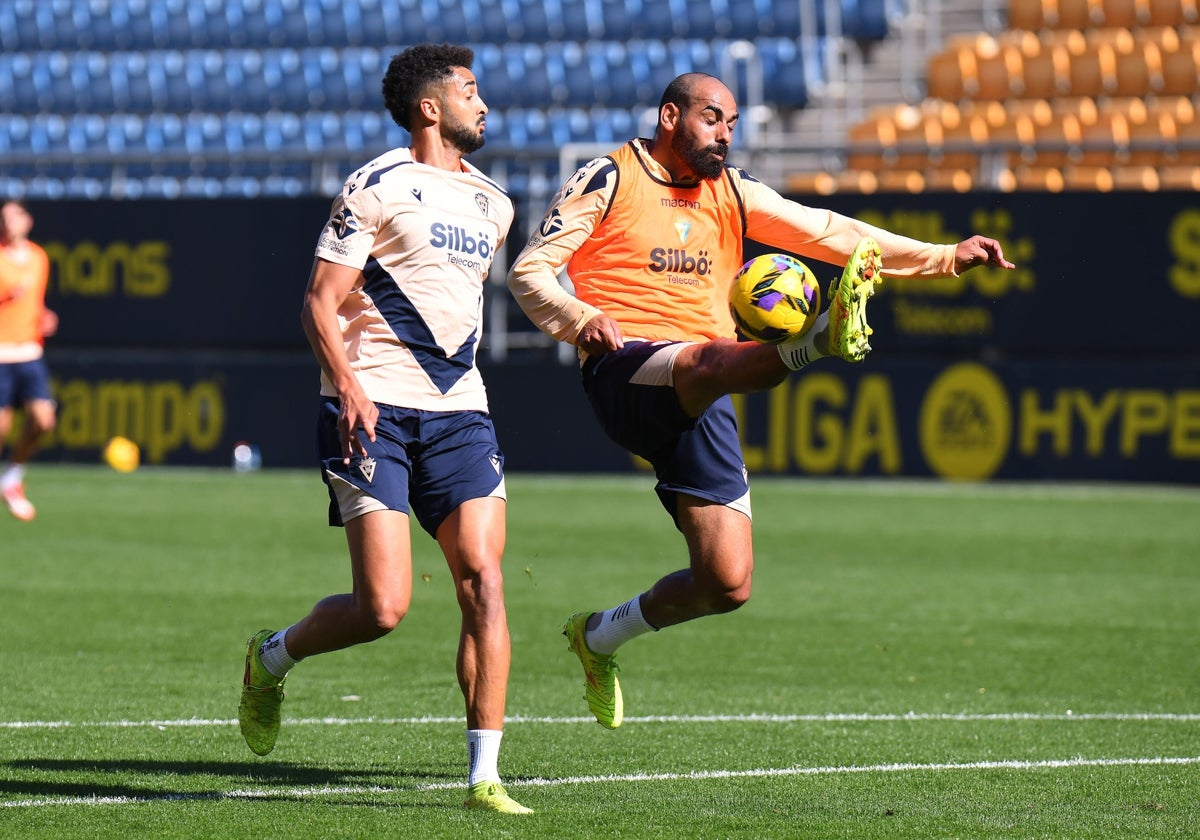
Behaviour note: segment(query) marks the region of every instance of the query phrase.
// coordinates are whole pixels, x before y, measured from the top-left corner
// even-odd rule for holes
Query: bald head
[[[678,76],[664,90],[659,109],[659,120],[651,146],[651,153],[677,180],[686,181],[718,178],[723,171],[738,114],[736,102],[730,89],[716,77],[703,73],[693,72]]]
[[[728,102],[733,103],[733,95],[725,85],[718,78],[702,72],[690,72],[678,76],[669,83],[662,94],[659,105],[660,110],[665,105],[669,103],[674,105],[682,111],[687,109],[693,102],[713,94],[714,88],[724,92],[728,97]]]

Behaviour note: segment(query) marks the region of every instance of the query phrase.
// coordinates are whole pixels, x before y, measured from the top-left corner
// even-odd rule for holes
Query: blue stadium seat
[[[650,39],[664,40],[679,37],[686,37],[690,35],[689,18],[691,12],[686,0],[641,0],[641,10],[637,17],[639,24],[638,37]]]
[[[385,2],[382,7],[385,23],[385,35],[387,43],[398,48],[410,44],[437,41],[440,34],[430,29],[425,17],[426,0],[394,0],[390,2]]]
[[[72,64],[71,55],[65,51],[35,52],[32,71],[32,80],[37,99],[39,110],[47,112],[57,110],[69,112],[73,110],[74,88],[71,76]]]
[[[536,43],[544,43],[555,38],[552,32],[553,18],[561,19],[561,15],[552,10],[555,4],[548,2],[523,2],[523,0],[502,0],[502,5],[507,11],[509,19],[515,16],[520,20],[520,37],[524,40]],[[489,34],[485,29],[485,34]]]
[[[661,92],[671,80],[682,73],[687,72],[691,68],[682,66],[686,53],[677,41],[666,42],[656,41],[644,41],[643,46],[643,52],[649,67],[650,84],[654,89],[658,90],[661,98]]]
[[[0,85],[0,112],[7,112],[31,114],[39,111],[39,99],[34,80],[34,61],[28,53],[11,53],[5,52],[0,55],[0,77],[8,80],[7,84]]]
[[[728,15],[719,18],[712,2],[688,3],[687,10],[686,23],[680,27],[678,18],[675,18],[676,24],[674,33],[680,36],[695,39],[703,39],[721,36],[725,34],[719,28],[729,29],[730,23]],[[639,33],[639,37],[651,38],[655,36],[652,31]]]
[[[184,52],[177,50],[170,50],[161,52],[150,53],[147,70],[153,97],[159,107],[169,111],[186,112],[194,107],[193,97],[188,83],[187,69],[188,63]]]
[[[301,119],[303,128],[304,146],[311,153],[328,154],[342,149],[345,145],[343,137],[341,114],[327,111],[315,111],[304,114]]]
[[[114,76],[109,59],[110,53],[95,51],[75,52],[71,57],[71,76],[72,92],[71,111],[88,111],[111,112],[118,108],[117,100],[122,96],[114,90]]]
[[[187,114],[183,119],[183,137],[186,150],[193,156],[220,158],[224,140],[224,129],[221,118],[211,113]]]
[[[25,48],[21,42],[20,33],[18,27],[17,4],[18,0],[14,0],[14,2],[0,3],[0,58],[9,56]],[[3,91],[0,91],[0,101],[3,101]]]
[[[584,50],[596,95],[596,105],[627,106],[640,102],[639,81],[635,73],[632,52],[622,43],[610,41],[585,43]],[[647,77],[650,66],[645,62]]]
[[[562,80],[566,87],[565,94],[557,100],[568,105],[579,107],[587,107],[596,101],[597,94],[588,57],[583,46],[576,42],[560,43],[556,56],[561,64]]]
[[[628,7],[626,0],[592,0],[599,6],[599,16],[603,23],[602,37],[607,40],[615,40],[626,41],[634,37],[635,21],[634,19],[636,12]]]
[[[7,156],[28,150],[30,126],[28,117],[20,114],[0,114],[0,154]]]
[[[104,117],[97,114],[76,114],[68,118],[65,139],[65,150],[70,151],[72,155],[80,156],[95,152],[106,147],[106,125]],[[64,151],[62,147],[55,151]]]
[[[475,47],[475,72],[479,80],[480,94],[489,108],[502,108],[511,104],[513,83],[508,74],[509,70],[507,58],[504,52],[498,45],[482,44]]]
[[[638,132],[637,120],[631,111],[626,109],[589,109],[589,114],[592,124],[593,136],[596,142],[611,143],[614,148],[637,136]]]
[[[152,25],[151,8],[155,4],[154,0],[113,0],[110,7],[110,19],[118,49],[140,51],[168,47],[165,33],[156,31]]]
[[[764,83],[764,97],[770,102],[789,107],[803,107],[807,102],[807,75],[804,59],[794,39],[774,38],[772,39],[760,39],[757,44],[762,63]]]
[[[713,75],[720,76],[718,57],[709,41],[690,39],[673,42],[677,47],[682,63],[679,67],[677,75],[687,72],[703,72]]]
[[[308,100],[311,108],[342,109],[350,107],[349,94],[346,88],[346,81],[339,52],[330,47],[303,49],[301,56],[305,81],[309,91]]]
[[[507,64],[509,80],[515,80],[509,101],[515,104],[536,108],[549,106],[553,94],[551,81],[547,70],[545,53],[540,45],[529,43],[510,43],[501,47]]]
[[[795,0],[755,0],[761,15],[760,20],[760,34],[765,35],[793,38],[799,37],[801,33],[801,24],[800,3]],[[813,4],[818,14],[823,16],[823,3],[818,2]]]
[[[847,35],[864,40],[881,40],[888,35],[890,24],[888,17],[888,0],[843,0],[842,8],[843,28]]]
[[[35,50],[52,49],[57,48],[57,40],[53,10],[49,4],[38,0],[13,0],[14,31],[17,48],[29,51]]]
[[[299,51],[289,48],[264,51],[263,77],[270,96],[271,108],[296,111],[303,111],[312,107],[310,93],[303,69],[303,60]]]
[[[29,123],[29,151],[40,158],[66,149],[67,139],[67,122],[65,117],[59,114],[41,114]]]
[[[113,114],[105,118],[105,147],[109,155],[116,159],[131,155],[140,156],[146,152],[145,120],[141,116],[133,114]]]
[[[273,112],[265,115],[263,121],[263,140],[264,146],[268,152],[285,152],[304,148],[303,126],[300,118],[297,114],[288,112]]]
[[[179,115],[172,113],[158,113],[147,116],[144,127],[144,142],[147,151],[153,156],[180,154],[186,151],[186,142],[183,121]]]
[[[371,45],[376,46],[388,44],[389,40],[386,34],[386,21],[384,9],[386,5],[396,6],[395,0],[362,0],[356,6],[356,17],[355,24],[361,29],[361,38],[359,43],[365,46]]]
[[[248,155],[261,155],[267,152],[262,118],[259,114],[235,112],[225,114],[222,120],[224,128],[224,143],[227,154],[234,158],[243,158]]]
[[[601,20],[593,19],[594,11],[589,13],[589,5],[594,0],[561,0],[560,7],[560,18],[564,39],[579,42],[585,42],[601,35]]]
[[[155,101],[154,88],[151,81],[151,63],[146,52],[114,52],[109,55],[109,80],[114,104],[112,110],[129,111],[140,113],[147,113],[163,105],[162,101]]]

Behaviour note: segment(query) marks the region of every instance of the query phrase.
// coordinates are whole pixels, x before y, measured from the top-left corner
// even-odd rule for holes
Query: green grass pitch
[[[266,759],[247,751],[235,723],[244,641],[253,631],[294,621],[323,595],[347,590],[348,570],[342,533],[324,525],[325,497],[315,472],[154,469],[123,475],[98,467],[34,464],[26,488],[40,512],[34,523],[0,520],[0,837],[622,838],[1153,838],[1200,837],[1200,489],[794,480],[755,480],[756,592],[744,609],[637,639],[620,651],[627,723],[612,733],[590,721],[579,672],[559,632],[566,615],[623,601],[683,564],[682,541],[656,502],[649,477],[510,476],[506,587],[514,656],[501,770],[511,794],[538,813],[524,818],[463,811],[465,760],[462,701],[453,671],[458,621],[449,575],[433,541],[416,530],[413,609],[395,633],[375,643],[303,662],[290,677],[279,744]]]

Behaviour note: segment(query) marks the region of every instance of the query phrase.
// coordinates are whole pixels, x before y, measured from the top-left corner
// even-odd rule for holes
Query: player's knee
[[[736,610],[745,604],[750,599],[750,586],[748,580],[745,585],[736,589],[726,590],[715,594],[713,601],[714,611],[720,613],[728,613]]]
[[[457,581],[457,594],[460,606],[464,610],[478,613],[502,607],[503,599],[503,578],[498,563],[472,568]]]
[[[376,602],[361,617],[362,633],[372,639],[376,639],[388,634],[398,626],[407,613],[407,605],[400,600]]]
[[[739,608],[749,600],[751,592],[751,577],[747,574],[733,577],[715,578],[711,579],[705,583],[704,587],[708,609],[713,613],[726,613],[731,612]]]

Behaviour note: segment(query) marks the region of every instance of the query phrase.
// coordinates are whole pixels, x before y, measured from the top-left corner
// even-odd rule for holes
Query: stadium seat
[[[31,114],[36,113],[40,108],[38,92],[34,80],[34,62],[31,56],[25,53],[10,54],[6,53],[0,54],[0,77],[8,80],[8,84],[0,85],[0,112]]]
[[[301,120],[297,114],[288,112],[272,112],[265,115],[263,119],[263,146],[270,153],[295,151],[304,147],[303,127]]]
[[[1176,49],[1161,52],[1163,85],[1160,92],[1165,95],[1196,96],[1200,89],[1200,36],[1189,40],[1181,40]]]
[[[804,57],[794,39],[784,38],[759,39],[757,44],[763,79],[763,92],[766,100],[783,107],[801,108],[805,106],[808,95]]]
[[[1151,25],[1173,27],[1197,24],[1200,20],[1200,12],[1197,5],[1197,0],[1147,0]]]
[[[850,36],[862,40],[880,40],[886,37],[890,29],[890,24],[888,12],[889,6],[887,0],[858,0],[843,6],[843,31]]]
[[[636,18],[639,10],[631,8],[632,2],[627,4],[626,0],[590,0],[598,6],[599,19],[603,22],[602,37],[607,40],[627,41],[635,37],[635,30]],[[698,2],[697,7],[705,5]]]
[[[151,156],[164,156],[168,157],[180,155],[186,151],[186,143],[182,118],[176,114],[168,113],[150,114],[146,119],[144,127],[144,141],[146,149]]]
[[[28,138],[28,150],[32,155],[40,157],[50,155],[65,148],[68,128],[67,121],[63,116],[56,114],[41,115],[30,122],[30,130]]]
[[[136,157],[146,153],[145,120],[138,114],[113,114],[104,118],[105,130],[105,149],[109,155],[118,160],[127,156]]]
[[[1193,165],[1168,165],[1157,168],[1161,190],[1166,190],[1190,192],[1200,192],[1200,167]]]
[[[183,119],[183,139],[187,152],[194,156],[219,158],[222,154],[224,139],[224,128],[221,118],[211,113],[187,114]]]
[[[30,126],[28,118],[20,114],[0,114],[0,154],[8,155],[26,152],[29,146]]]
[[[593,0],[561,0],[559,7],[563,39],[583,43],[602,36],[601,21],[592,19],[592,14],[589,10],[589,5]]]

